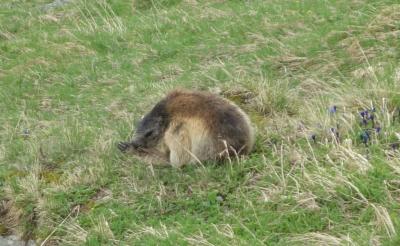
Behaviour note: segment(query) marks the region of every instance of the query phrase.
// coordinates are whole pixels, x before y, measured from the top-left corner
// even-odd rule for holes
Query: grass
[[[398,147],[400,140],[400,6],[396,0],[324,1],[267,1],[123,0],[74,1],[57,8],[44,8],[50,1],[9,1],[0,2],[0,234],[16,234],[26,239],[32,238],[45,245],[339,245],[398,245],[400,241],[400,153]],[[255,151],[247,158],[222,165],[207,163],[203,166],[188,166],[181,169],[148,167],[131,156],[120,154],[115,147],[117,142],[128,138],[134,129],[134,123],[166,92],[175,87],[209,90],[236,101],[250,116],[258,131]],[[374,121],[363,122],[359,111],[374,109]],[[328,112],[335,105],[337,112]]]

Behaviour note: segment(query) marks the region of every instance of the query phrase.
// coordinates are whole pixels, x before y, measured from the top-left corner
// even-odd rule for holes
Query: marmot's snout
[[[135,150],[136,151],[141,150],[139,149],[144,147],[137,141],[134,140],[130,142],[120,142],[118,145],[118,149],[123,152],[125,152],[129,149]]]

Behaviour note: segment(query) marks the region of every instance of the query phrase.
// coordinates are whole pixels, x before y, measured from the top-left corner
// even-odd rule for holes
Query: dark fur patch
[[[217,122],[215,130],[216,134],[217,133],[220,140],[224,140],[227,142],[228,148],[231,154],[239,154],[247,152],[247,148],[249,136],[250,132],[246,126],[246,123],[242,116],[236,109],[237,108],[229,107],[222,111],[221,111],[217,117]],[[232,149],[228,147],[234,148]]]
[[[139,123],[138,130],[144,130],[148,125],[150,120],[155,118],[159,118],[161,120],[160,127],[164,129],[168,127],[170,119],[169,114],[166,107],[167,101],[164,99],[157,103],[152,109]],[[144,129],[139,129],[142,128]]]
[[[165,132],[169,125],[170,119],[169,114],[166,109],[166,101],[162,100],[154,106],[152,110],[147,114],[144,117],[139,123],[136,130],[134,138],[131,142],[131,145],[138,147],[145,148],[150,148],[155,147],[160,140],[164,137]]]

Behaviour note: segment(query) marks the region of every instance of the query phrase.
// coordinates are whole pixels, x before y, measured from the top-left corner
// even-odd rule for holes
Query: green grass
[[[400,151],[391,145],[400,141],[400,4],[394,0],[377,1],[319,0],[290,1],[264,0],[243,1],[141,0],[74,1],[61,7],[47,11],[43,9],[48,0],[26,1],[4,0],[0,5],[0,234],[15,234],[51,245],[379,245],[398,245],[400,241]],[[149,167],[132,157],[121,154],[116,148],[117,141],[128,139],[138,119],[164,94],[177,87],[214,91],[236,102],[250,115],[258,131],[255,151],[247,158],[222,165],[207,163],[203,166],[187,166],[181,169]],[[371,108],[375,107],[375,120],[382,130],[377,134],[371,125],[361,125],[359,111]],[[360,136],[365,129],[372,129],[366,146]],[[338,128],[339,137],[337,141],[330,128]],[[336,114],[327,112],[334,105],[338,106]],[[316,134],[315,142],[309,137]]]

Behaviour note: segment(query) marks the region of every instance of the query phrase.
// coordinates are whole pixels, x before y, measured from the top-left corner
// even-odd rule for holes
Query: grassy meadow
[[[400,245],[400,3],[396,0],[177,0],[74,0],[59,6],[49,5],[50,0],[1,0],[0,5],[0,235],[12,234],[36,241],[38,245],[368,245]],[[178,87],[212,91],[234,101],[249,114],[257,130],[256,148],[249,157],[219,165],[215,163],[187,166],[180,169],[147,166],[132,156],[121,154],[116,147],[118,141],[127,140],[134,130],[136,122],[168,91]]]

